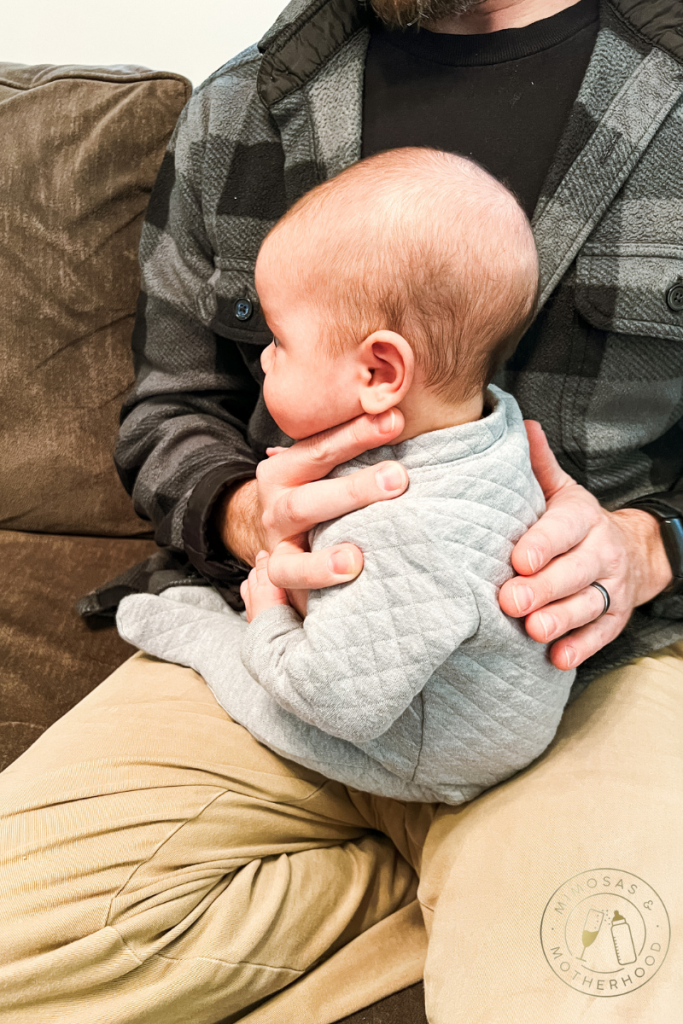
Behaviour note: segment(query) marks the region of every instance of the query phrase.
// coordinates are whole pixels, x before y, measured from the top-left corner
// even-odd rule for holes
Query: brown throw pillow
[[[139,282],[137,250],[143,216],[165,147],[191,89],[190,82],[178,75],[128,66],[110,68],[29,66],[0,63],[0,444],[0,529],[113,536],[141,536],[150,526],[136,516],[113,468],[112,457],[122,399],[133,380],[130,340]]]

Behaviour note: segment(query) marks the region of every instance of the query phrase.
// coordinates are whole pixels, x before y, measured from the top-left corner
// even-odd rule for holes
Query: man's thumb
[[[560,466],[550,447],[546,436],[539,422],[531,420],[524,421],[528,439],[532,469],[544,493],[546,500],[555,493],[571,479]]]

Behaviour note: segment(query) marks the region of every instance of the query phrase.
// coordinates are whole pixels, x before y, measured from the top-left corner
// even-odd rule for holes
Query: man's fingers
[[[404,420],[399,410],[391,410],[376,417],[364,416],[300,442],[285,450],[269,451],[270,457],[257,466],[258,487],[263,510],[261,523],[270,547],[282,539],[304,535],[315,526],[376,502],[397,496],[405,491],[409,483],[407,471],[397,463],[387,462],[363,469],[344,477],[325,479],[331,470],[361,453],[392,441],[403,430]]]
[[[352,580],[359,574],[363,566],[363,556],[358,548],[350,544],[343,544],[332,548],[311,552],[297,552],[292,548],[288,549],[280,544],[270,558],[268,569],[269,577],[275,586],[289,590],[303,590],[323,588]]]
[[[529,445],[532,467],[548,504],[548,509],[541,519],[524,534],[513,550],[512,563],[516,571],[523,575],[530,575],[537,572],[553,558],[568,551],[583,539],[593,523],[587,523],[585,506],[579,509],[576,504],[576,498],[584,492],[559,465],[538,422],[527,420],[525,424]],[[564,494],[554,502],[560,491]]]
[[[529,615],[526,619],[525,626],[528,634],[535,640],[541,643],[548,643],[574,630],[596,621],[604,611],[604,597],[595,587],[588,586],[579,592],[562,600],[554,602]]]
[[[260,472],[281,486],[294,486],[323,478],[335,467],[366,451],[391,442],[403,430],[404,420],[402,413],[397,408],[373,417],[365,415],[296,443],[291,447],[260,464]]]
[[[595,621],[576,630],[563,637],[552,645],[549,652],[552,663],[558,668],[564,670],[575,668],[617,637],[626,624],[623,616],[617,616],[609,612]]]
[[[523,575],[517,576],[503,584],[500,591],[499,600],[501,607],[505,613],[513,617],[526,616],[549,604],[576,595],[595,580],[606,569],[600,556],[587,543],[578,546],[563,556],[558,557],[536,573],[529,576]]]
[[[596,502],[595,509],[583,502],[569,500],[549,509],[520,539],[513,550],[511,560],[516,571],[522,575],[532,575],[537,573],[553,559],[569,551],[580,543],[597,523],[599,516],[599,508]]]
[[[338,518],[350,512],[379,501],[393,498],[401,494],[407,488],[409,480],[407,472],[398,462],[384,462],[375,466],[367,467],[347,476],[313,482],[285,491],[264,515],[264,525],[267,530],[286,537],[306,532],[319,523]]]

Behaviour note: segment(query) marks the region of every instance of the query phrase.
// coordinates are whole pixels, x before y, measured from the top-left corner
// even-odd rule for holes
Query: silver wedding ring
[[[590,585],[598,590],[602,596],[604,601],[604,608],[596,618],[598,618],[605,614],[609,610],[611,602],[610,596],[606,588],[601,584],[597,582],[590,583]]]

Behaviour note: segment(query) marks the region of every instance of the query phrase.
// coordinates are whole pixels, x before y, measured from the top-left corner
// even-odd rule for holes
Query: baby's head
[[[376,415],[399,405],[407,420],[403,438],[480,417],[485,388],[530,324],[536,304],[538,281],[537,255],[528,219],[511,193],[472,160],[420,147],[385,152],[360,162],[308,193],[276,224],[263,243],[256,266],[256,288],[275,341],[263,351],[264,397],[273,418],[285,433],[298,440],[366,413]]]

